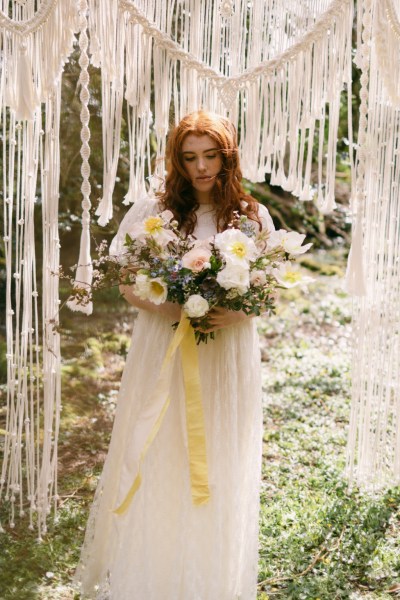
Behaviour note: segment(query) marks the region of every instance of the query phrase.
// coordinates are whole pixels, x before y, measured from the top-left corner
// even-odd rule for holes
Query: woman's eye
[[[190,162],[194,160],[194,157],[186,157],[184,158],[185,162]]]
[[[211,155],[207,155],[206,158],[208,159],[212,159],[216,158],[217,154],[213,154]]]

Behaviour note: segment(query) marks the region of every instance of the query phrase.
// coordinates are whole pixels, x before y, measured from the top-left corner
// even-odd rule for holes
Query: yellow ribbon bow
[[[208,478],[204,418],[202,405],[198,356],[194,331],[187,317],[184,313],[168,348],[163,362],[158,380],[151,398],[142,416],[142,421],[137,424],[136,448],[139,454],[137,461],[138,466],[136,476],[122,503],[113,511],[120,516],[125,513],[141,483],[141,468],[145,455],[159,430],[169,404],[170,367],[177,350],[180,346],[185,392],[186,416],[192,500],[195,505],[205,504],[210,498]]]

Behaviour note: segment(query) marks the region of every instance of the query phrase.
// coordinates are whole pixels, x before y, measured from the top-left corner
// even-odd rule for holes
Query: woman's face
[[[215,180],[222,167],[222,159],[220,151],[213,139],[207,135],[198,136],[193,134],[188,134],[184,139],[182,146],[182,159],[183,165],[190,179],[195,192],[196,199],[200,203],[204,203],[210,201],[210,193],[215,184]]]

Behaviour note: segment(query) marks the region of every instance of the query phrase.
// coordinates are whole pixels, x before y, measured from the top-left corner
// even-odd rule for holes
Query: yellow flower
[[[237,257],[242,258],[246,257],[247,253],[247,249],[244,243],[239,241],[234,243],[231,246],[231,253]]]
[[[144,228],[146,233],[150,235],[154,235],[159,233],[162,229],[164,224],[163,220],[159,217],[155,216],[152,217],[148,217],[144,222]]]

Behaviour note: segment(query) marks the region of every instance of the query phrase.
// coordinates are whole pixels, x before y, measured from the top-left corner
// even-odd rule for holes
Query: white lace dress
[[[173,332],[170,321],[165,317],[140,309],[134,328],[132,340],[121,384],[110,447],[92,507],[81,557],[75,577],[84,598],[110,600],[255,600],[257,579],[259,494],[262,432],[260,358],[255,319],[249,319],[217,332],[215,340],[199,346],[199,359],[206,438],[210,496],[208,504],[196,506],[192,503],[189,474],[183,386],[179,352],[175,358],[170,394],[170,404],[159,431],[146,456],[142,471],[142,483],[126,513],[120,517],[113,512],[135,479],[130,464],[130,450],[135,421],[143,408],[156,379]],[[136,203],[126,216],[112,245],[113,254],[121,250],[125,235],[133,223],[158,210],[155,199],[145,199]],[[194,233],[199,240],[216,234],[214,214],[210,205],[202,205],[197,212],[198,224]],[[267,210],[260,204],[260,216],[264,227],[270,229],[274,226]]]

